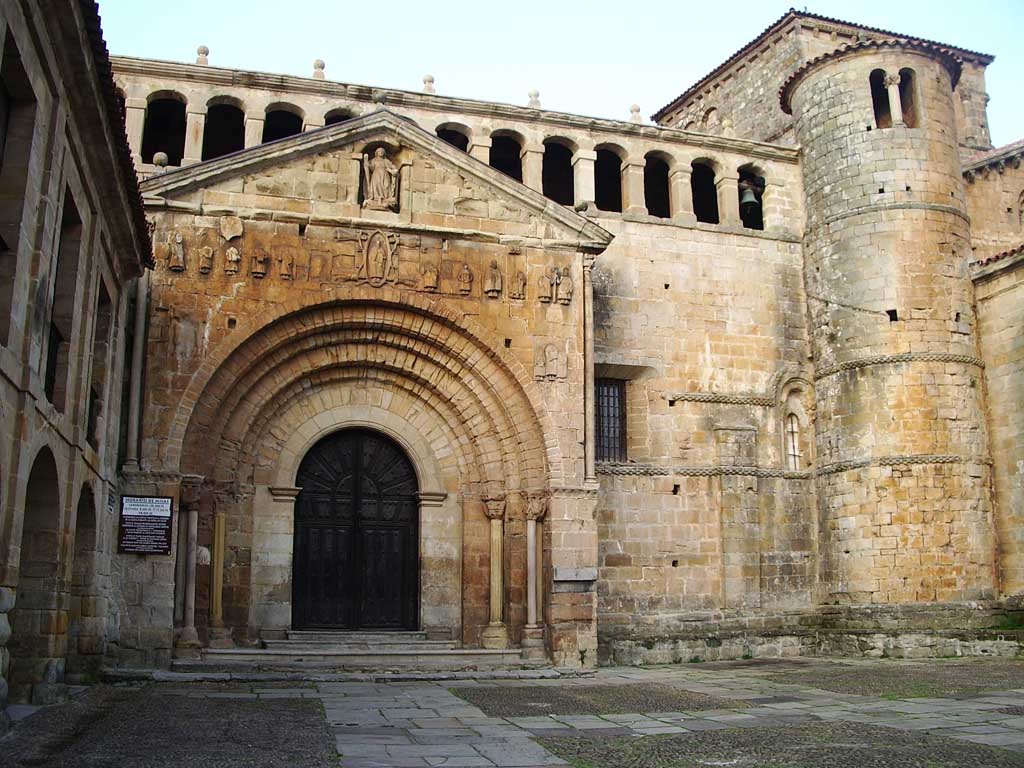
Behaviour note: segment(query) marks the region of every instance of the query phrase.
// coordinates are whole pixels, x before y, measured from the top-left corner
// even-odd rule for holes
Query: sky
[[[685,0],[576,0],[523,0],[431,3],[413,0],[392,0],[378,7],[373,3],[252,0],[99,0],[105,36],[112,54],[193,62],[198,44],[210,47],[210,65],[310,77],[315,59],[325,60],[327,80],[420,91],[424,74],[433,74],[439,94],[526,105],[530,89],[538,89],[543,108],[605,118],[628,119],[630,104],[638,103],[645,118],[704,76],[787,12],[793,0],[738,0],[698,3]],[[821,0],[798,9],[996,55],[987,72],[990,129],[996,147],[1024,137],[1024,99],[1020,98],[1020,82],[1024,75],[1024,0],[931,0]]]

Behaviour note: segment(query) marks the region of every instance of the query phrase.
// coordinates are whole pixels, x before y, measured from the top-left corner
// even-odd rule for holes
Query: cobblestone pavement
[[[18,724],[0,746],[0,766],[285,765],[274,760],[291,749],[288,765],[360,768],[443,766],[505,766],[512,768],[571,765],[581,768],[682,768],[715,764],[772,768],[907,766],[1024,766],[1024,663],[1003,661],[929,662],[873,661],[837,662],[811,660],[802,662],[690,664],[664,667],[603,669],[591,677],[529,680],[468,680],[433,682],[319,682],[281,687],[258,683],[152,685],[133,694],[132,727],[118,726],[103,741],[104,717],[84,717],[81,728],[60,730],[63,713],[89,708],[85,699],[38,713]],[[41,760],[31,747],[49,728],[65,762]],[[180,739],[163,762],[147,761],[148,755],[173,736]],[[339,754],[315,751],[329,738]],[[920,680],[929,681],[931,697],[921,696]],[[86,699],[112,689],[90,690]],[[96,756],[92,762],[76,757],[81,754]],[[187,735],[182,722],[197,730]],[[292,746],[298,741],[310,756]],[[109,748],[111,760],[100,760]],[[262,747],[273,739],[278,747]]]

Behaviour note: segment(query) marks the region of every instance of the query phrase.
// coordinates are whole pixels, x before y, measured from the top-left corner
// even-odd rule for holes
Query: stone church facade
[[[766,655],[1018,653],[1011,624],[1024,586],[1021,528],[1024,206],[1023,143],[992,148],[985,115],[984,54],[792,10],[647,123],[596,119],[544,110],[535,91],[525,108],[442,96],[428,77],[420,93],[330,82],[320,61],[309,79],[217,68],[204,47],[193,65],[114,56],[110,65],[152,241],[109,290],[118,314],[109,376],[124,383],[92,494],[103,503],[82,581],[94,613],[85,643],[71,577],[79,555],[72,494],[60,495],[58,577],[46,590],[51,628],[29,630],[17,611],[33,568],[26,568],[27,468],[39,450],[27,433],[5,433],[4,462],[1,614],[14,630],[1,657],[14,696],[41,698],[68,673],[98,667],[265,662],[302,632],[409,632],[464,653],[467,665],[640,663]],[[171,496],[175,512],[170,556],[118,554],[116,500],[132,496]],[[24,426],[28,404],[11,393],[11,418]],[[30,314],[15,298],[12,328]],[[59,474],[83,459],[58,454]],[[22,651],[41,632],[48,647]]]

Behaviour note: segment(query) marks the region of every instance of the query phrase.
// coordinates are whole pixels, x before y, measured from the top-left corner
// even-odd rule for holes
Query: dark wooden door
[[[294,628],[363,629],[416,629],[418,596],[418,486],[413,467],[403,450],[393,440],[371,430],[354,429],[337,432],[318,442],[302,460],[296,483],[301,489],[296,502],[293,559],[293,624]]]

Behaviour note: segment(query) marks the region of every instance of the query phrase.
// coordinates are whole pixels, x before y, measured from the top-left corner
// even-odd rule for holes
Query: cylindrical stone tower
[[[982,408],[982,364],[977,355],[970,282],[966,271],[970,234],[958,154],[953,94],[961,66],[942,48],[900,40],[872,41],[851,45],[806,63],[781,89],[782,108],[794,115],[806,195],[805,274],[816,376],[818,485],[822,602],[842,604],[956,602],[994,597],[996,588],[988,452]]]

